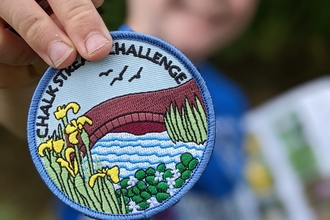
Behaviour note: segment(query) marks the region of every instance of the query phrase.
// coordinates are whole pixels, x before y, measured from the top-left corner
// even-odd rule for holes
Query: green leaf
[[[125,201],[126,202],[123,195],[121,195],[120,200],[121,207],[120,211],[121,209],[121,214],[126,214],[127,213],[126,211],[126,207],[125,203],[126,205]]]
[[[187,119],[187,114],[184,107],[182,107],[181,112],[182,116],[180,117],[182,117],[182,121],[183,127],[186,131],[187,140],[189,141],[189,142],[193,140],[193,135],[192,130],[193,129],[189,128],[190,124],[188,124]]]
[[[177,178],[179,179],[176,179],[175,184],[175,188],[181,188],[183,185],[185,181],[181,178]]]
[[[145,171],[141,169],[142,170],[138,170],[135,174],[135,177],[139,180],[143,180],[144,179],[146,175]]]
[[[157,184],[157,186],[158,192],[166,192],[169,187],[167,183],[165,182],[161,182]]]
[[[155,186],[149,186],[148,185],[147,190],[151,195],[156,195],[158,191],[157,192],[157,187]]]
[[[115,194],[114,187],[110,179],[106,178],[102,178],[102,181],[105,186],[105,194],[108,198],[110,203],[111,209],[113,210],[113,214],[119,214],[121,211],[117,198]]]
[[[199,130],[196,119],[195,118],[195,114],[194,116],[193,110],[190,105],[188,101],[188,99],[186,99],[186,106],[188,118],[188,120],[190,123],[191,128],[193,131],[195,140],[194,141],[198,144],[202,142],[201,139],[200,133]]]
[[[135,195],[133,191],[133,187],[132,187],[128,189],[128,195],[127,193],[128,197],[132,198],[134,195]]]
[[[83,128],[81,135],[82,140],[86,149],[86,153],[88,165],[89,171],[89,175],[86,175],[87,178],[89,178],[91,174],[92,175],[95,171],[93,165],[92,158],[90,150],[90,142],[89,137],[86,131]]]
[[[153,176],[147,176],[145,179],[147,183],[151,185],[154,185],[158,182],[155,181],[155,177]]]
[[[157,171],[160,172],[164,172],[166,168],[166,165],[163,163],[159,164],[157,167]]]
[[[200,115],[202,122],[203,127],[207,134],[207,119],[205,111],[198,97],[196,95],[195,100],[197,105],[197,109],[200,114]]]
[[[140,195],[137,195],[133,196],[132,200],[137,203],[139,203],[143,201],[142,197]]]
[[[125,196],[124,197],[124,204],[128,204],[130,200],[130,198]]]
[[[141,194],[141,197],[145,200],[147,200],[151,198],[151,194],[145,191],[144,190]]]
[[[146,183],[142,181],[140,181],[136,184],[137,186],[140,190],[145,190],[147,187]]]
[[[129,178],[125,178],[121,180],[120,183],[121,188],[126,188],[128,186]]]
[[[190,178],[192,172],[190,171],[192,170],[187,170],[183,172],[181,176],[182,178],[182,179],[186,180]]]
[[[159,203],[163,202],[164,201],[170,197],[170,194],[166,193],[157,193],[156,198]]]
[[[207,132],[204,127],[202,118],[201,118],[200,114],[196,108],[194,106],[193,109],[193,113],[196,119],[196,124],[198,128],[198,134],[200,137],[201,142],[196,144],[201,144],[205,142],[207,138],[206,132],[207,134]]]
[[[168,112],[166,111],[165,115],[164,116],[164,121],[166,130],[172,142],[175,143],[177,139],[176,140],[176,136],[174,132],[174,128],[172,126],[170,117]]]
[[[100,195],[101,195],[102,204],[104,212],[111,214],[116,214],[116,210],[112,208],[111,199],[110,195],[108,193],[105,189],[105,185],[101,179],[99,177],[96,181],[99,183],[95,184],[95,185],[99,184],[101,189]]]
[[[195,158],[191,160],[188,165],[188,169],[192,171],[193,170],[195,169],[198,163],[198,159]]]
[[[136,186],[133,187],[133,192],[135,195],[139,195],[140,193],[140,189]]]
[[[193,158],[193,156],[189,153],[184,153],[180,156],[182,157],[180,158],[182,163],[186,168],[190,162]]]
[[[151,176],[155,174],[155,169],[151,167],[149,167],[146,171],[146,175],[149,176]]]
[[[170,117],[169,117],[171,125],[171,128],[173,128],[173,132],[175,139],[175,140],[179,140],[183,138],[180,137],[180,132],[177,126],[176,121],[175,111],[172,102],[170,106],[170,111],[169,113]]]
[[[141,209],[144,210],[148,208],[149,207],[149,203],[147,202],[142,202],[138,204]]]
[[[172,178],[173,176],[172,171],[173,170],[169,169],[165,171],[164,175],[164,179],[168,178]]]
[[[180,139],[178,139],[185,142],[189,141],[188,140],[185,130],[183,126],[183,122],[182,121],[181,116],[177,107],[175,109],[175,114],[176,124],[175,124],[177,128],[180,135]]]
[[[101,203],[97,202],[102,200],[98,199],[94,198],[96,197],[90,198],[92,197],[89,197],[94,195],[94,193],[89,194],[89,189],[90,189],[89,185],[85,183],[81,176],[79,174],[75,176],[74,180],[75,190],[76,188],[82,198],[81,199],[87,203],[86,206],[90,208],[95,210],[99,210],[99,208],[103,211],[100,206],[97,205]]]
[[[187,133],[189,133],[191,137],[190,141],[193,141],[197,139],[195,132],[193,128],[192,122],[190,121],[191,111],[189,103],[187,98],[186,101],[185,107],[183,111],[183,120],[185,120],[186,127]],[[190,111],[187,110],[189,109]]]
[[[178,163],[176,166],[176,170],[177,168],[180,172],[181,173],[187,168],[182,164],[184,163]]]

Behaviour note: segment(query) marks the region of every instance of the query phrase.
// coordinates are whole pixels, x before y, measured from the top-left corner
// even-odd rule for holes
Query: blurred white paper
[[[257,108],[248,113],[246,117],[246,124],[249,138],[255,139],[253,148],[258,148],[260,152],[257,158],[255,153],[249,153],[247,165],[248,169],[260,162],[260,166],[264,166],[269,172],[269,177],[272,187],[269,187],[269,195],[272,194],[277,200],[276,205],[281,208],[282,215],[271,215],[268,217],[266,209],[272,210],[271,206],[262,209],[264,215],[262,219],[267,219],[277,220],[281,219],[294,220],[303,220],[326,219],[330,218],[330,141],[330,77],[324,77],[300,86]],[[260,205],[261,207],[266,193],[261,194],[257,192],[261,185],[255,180],[261,177],[252,173],[250,168],[250,183],[256,194],[257,200],[260,196]]]

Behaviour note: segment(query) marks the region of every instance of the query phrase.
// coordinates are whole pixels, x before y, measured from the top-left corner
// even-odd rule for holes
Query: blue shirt
[[[192,190],[202,191],[218,197],[220,197],[231,192],[234,187],[236,182],[242,177],[242,170],[244,162],[243,157],[243,142],[244,130],[242,124],[242,117],[246,111],[248,106],[246,97],[240,88],[231,80],[222,74],[208,62],[203,62],[198,68],[207,85],[213,101],[216,117],[216,138],[214,150],[209,163],[201,178],[194,186]]]

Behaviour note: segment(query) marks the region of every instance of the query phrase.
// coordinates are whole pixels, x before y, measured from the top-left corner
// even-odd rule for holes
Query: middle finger
[[[63,27],[65,31],[74,44],[80,55],[86,59],[92,61],[96,61],[102,59],[110,52],[112,39],[102,19],[94,6],[92,1],[88,0],[48,0],[57,18]]]

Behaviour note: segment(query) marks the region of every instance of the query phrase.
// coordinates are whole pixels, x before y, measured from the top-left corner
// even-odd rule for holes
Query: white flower
[[[128,183],[127,181],[128,186],[134,186],[137,182],[138,181],[134,176],[130,176],[129,179]]]
[[[116,190],[121,189],[121,185],[119,184],[114,184],[113,182],[114,189]]]
[[[173,170],[171,172],[173,176],[174,179],[176,179],[181,176],[181,174],[179,170],[177,169]]]
[[[175,178],[166,178],[167,183],[169,186],[169,188],[174,188],[175,184]]]
[[[155,180],[158,181],[162,181],[163,179],[163,172],[160,172],[156,171],[155,174]]]
[[[157,206],[159,204],[156,198],[155,197],[152,197],[146,201],[150,204],[149,208],[151,208]]]
[[[139,211],[138,209],[140,208],[134,201],[130,201],[129,204],[129,208],[133,214],[134,213],[135,213]]]
[[[174,187],[170,187],[167,191],[167,193],[168,193],[172,196],[175,194],[176,190]]]

